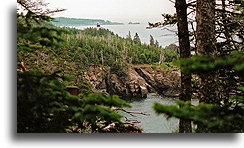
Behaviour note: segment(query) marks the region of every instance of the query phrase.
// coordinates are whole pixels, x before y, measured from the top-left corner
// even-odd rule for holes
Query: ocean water
[[[127,119],[131,120],[135,120],[139,122],[139,123],[134,124],[137,126],[143,129],[143,133],[174,133],[178,131],[179,125],[179,119],[175,118],[171,118],[167,119],[167,116],[162,114],[161,115],[157,115],[153,109],[152,107],[155,102],[167,105],[174,105],[175,103],[176,98],[173,98],[163,97],[156,94],[148,94],[147,98],[137,98],[126,101],[133,107],[131,108],[127,108],[126,110],[134,112],[141,112],[149,114],[149,116],[147,116],[139,114],[133,114],[136,116],[134,117],[126,113],[121,112]]]
[[[139,114],[135,114],[134,113],[135,117],[132,116],[127,113],[121,111],[119,113],[126,117],[129,120],[135,120],[139,122],[140,123],[135,123],[135,125],[143,129],[143,133],[175,133],[179,132],[179,119],[173,117],[171,118],[167,118],[167,116],[163,114],[157,115],[153,109],[152,107],[155,102],[160,103],[166,105],[175,105],[175,101],[179,98],[175,97],[176,98],[168,97],[160,96],[160,95],[153,93],[149,93],[146,98],[133,98],[128,100],[128,98],[125,100],[133,107],[129,108],[126,108],[127,111],[136,112],[142,112],[150,115],[148,116],[147,116]],[[200,101],[193,99],[192,102],[193,105],[197,105]]]
[[[142,43],[146,43],[149,44],[150,40],[150,35],[152,35],[154,39],[158,41],[160,46],[164,47],[169,45],[172,44],[177,44],[178,46],[178,38],[176,34],[176,30],[177,28],[176,26],[172,26],[160,28],[147,29],[145,28],[149,25],[145,24],[126,24],[122,25],[104,25],[100,27],[108,29],[122,37],[126,37],[130,31],[132,39],[134,37],[135,33],[138,33]],[[80,29],[84,29],[89,27],[93,27],[95,28],[97,26],[77,26],[76,28]]]

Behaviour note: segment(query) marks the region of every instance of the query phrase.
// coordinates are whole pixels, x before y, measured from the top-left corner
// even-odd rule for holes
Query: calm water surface
[[[126,24],[122,25],[106,25],[100,26],[107,29],[108,29],[116,34],[117,34],[122,37],[126,37],[130,31],[132,39],[134,37],[135,33],[138,33],[142,43],[146,43],[149,44],[150,40],[150,35],[152,35],[154,39],[158,41],[160,45],[160,46],[164,47],[167,46],[172,43],[178,44],[178,41],[177,36],[175,32],[176,30],[176,26],[166,27],[162,29],[162,28],[147,29],[145,28],[149,25],[145,24],[136,24],[128,25],[130,24]],[[93,27],[95,28],[97,26],[79,26],[75,28],[84,29],[89,27]]]
[[[164,97],[154,94],[148,94],[147,98],[144,99],[140,98],[128,100],[126,101],[131,104],[132,108],[126,108],[126,110],[130,111],[148,113],[151,115],[147,116],[139,114],[135,114],[136,116],[137,117],[133,117],[126,113],[120,112],[122,114],[126,117],[131,120],[136,120],[140,122],[141,123],[136,123],[135,125],[143,129],[143,133],[173,133],[178,131],[179,120],[176,118],[169,118],[167,121],[167,117],[164,115],[157,115],[152,108],[153,104],[156,102],[167,105],[174,105],[177,98],[174,98]],[[198,100],[193,100],[193,104],[197,104]]]

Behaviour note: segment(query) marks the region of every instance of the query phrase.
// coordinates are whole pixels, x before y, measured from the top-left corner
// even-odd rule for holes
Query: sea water
[[[148,93],[147,98],[134,98],[127,100],[129,99],[125,100],[133,107],[129,108],[125,108],[125,110],[133,112],[141,112],[149,115],[136,114],[132,114],[135,115],[134,117],[127,113],[123,112],[118,112],[123,115],[129,120],[135,120],[139,122],[139,123],[134,124],[142,129],[143,129],[143,133],[173,133],[178,131],[179,120],[176,118],[171,118],[167,119],[167,116],[162,114],[158,116],[155,112],[152,107],[155,102],[167,105],[174,105],[177,98],[163,97],[156,94],[149,94]]]
[[[147,24],[125,24],[123,25],[104,25],[100,27],[107,29],[108,29],[116,34],[117,34],[122,37],[127,38],[125,37],[129,34],[129,30],[132,38],[135,36],[135,33],[138,33],[142,43],[144,43],[149,44],[150,40],[150,35],[152,35],[154,39],[158,41],[160,46],[164,47],[170,45],[170,44],[174,44],[178,45],[178,39],[176,33],[177,28],[176,25],[172,26],[163,27],[159,28],[147,29],[145,28],[149,25]],[[96,28],[96,26],[78,26],[75,28],[82,29],[83,29],[91,27]]]
[[[126,117],[128,121],[129,120],[135,120],[139,122],[134,124],[139,127],[143,130],[143,133],[178,133],[179,131],[179,119],[173,117],[169,118],[165,115],[164,114],[160,114],[160,115],[156,114],[152,107],[155,102],[160,103],[166,105],[175,105],[175,101],[178,100],[178,97],[169,97],[161,96],[157,94],[153,93],[149,93],[146,98],[138,98],[126,99],[127,103],[128,103],[133,107],[129,108],[125,108],[125,110],[132,112],[140,112],[145,114],[149,114],[150,115],[136,114],[132,114],[135,115],[134,117],[127,113],[120,111],[119,113]],[[198,105],[199,101],[193,98],[192,103],[194,105]]]

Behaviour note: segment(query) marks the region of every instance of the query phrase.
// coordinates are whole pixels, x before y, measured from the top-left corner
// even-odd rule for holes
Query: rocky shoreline
[[[144,98],[150,93],[157,93],[161,95],[172,97],[177,97],[180,92],[180,73],[178,69],[170,69],[159,67],[154,68],[150,66],[145,67],[141,66],[130,66],[128,69],[128,75],[125,79],[121,80],[116,74],[111,73],[109,67],[101,66],[97,66],[93,65],[88,68],[87,72],[85,72],[85,77],[92,87],[93,92],[97,93],[101,93],[113,95],[117,95],[124,98],[132,97],[135,98]]]

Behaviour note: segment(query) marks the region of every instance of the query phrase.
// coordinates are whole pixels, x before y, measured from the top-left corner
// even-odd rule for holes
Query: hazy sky
[[[156,22],[162,20],[161,13],[175,13],[174,5],[168,0],[43,0],[48,3],[50,8],[63,8],[68,9],[63,12],[57,13],[54,17],[60,16],[78,18],[82,18],[101,19],[120,22],[138,21],[141,22]]]

